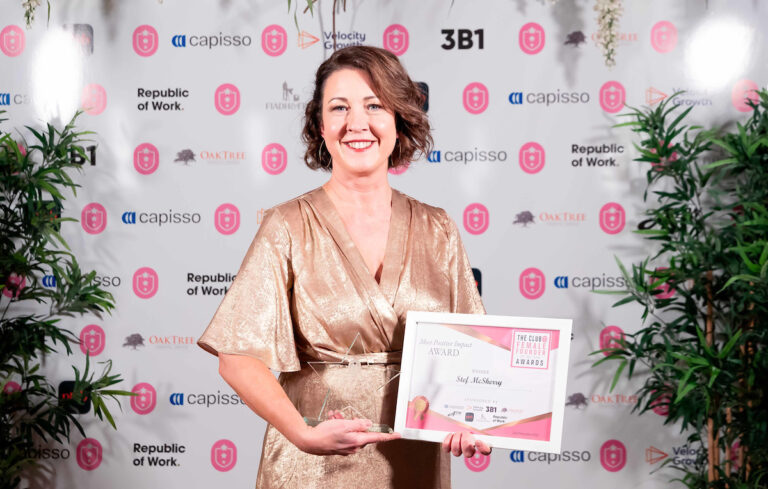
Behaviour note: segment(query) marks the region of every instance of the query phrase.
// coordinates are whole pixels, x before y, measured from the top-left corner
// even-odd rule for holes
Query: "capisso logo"
[[[180,34],[174,35],[171,39],[172,46],[180,48],[189,46],[192,47],[206,47],[210,49],[221,47],[249,47],[252,43],[252,38],[248,35],[237,35],[225,34],[219,31],[218,35],[192,35]]]
[[[428,162],[435,163],[439,163],[443,161],[448,162],[453,162],[466,164],[474,162],[503,162],[507,160],[508,156],[507,152],[503,150],[491,150],[479,149],[476,147],[472,150],[451,150],[447,151],[435,150],[430,153],[427,158]]]
[[[244,401],[236,394],[222,394],[218,389],[216,394],[194,394],[174,393],[169,396],[170,405],[179,406],[184,406],[186,397],[186,405],[198,405],[208,408],[212,406],[227,405],[245,405]]]
[[[180,465],[177,456],[169,456],[160,457],[155,454],[167,455],[168,454],[185,454],[186,448],[183,444],[171,443],[172,444],[165,443],[161,445],[134,443],[133,448],[134,457],[133,462],[133,466],[142,466],[179,467]]]
[[[618,165],[615,157],[606,156],[612,154],[623,154],[625,150],[624,146],[616,143],[604,144],[600,145],[587,145],[571,144],[571,151],[573,158],[571,163],[573,167],[584,167],[585,161],[587,167],[617,167]]]
[[[30,96],[26,94],[21,93],[17,93],[13,94],[7,92],[5,93],[0,93],[0,106],[18,105],[29,104],[32,100]]]
[[[510,452],[510,461],[517,463],[522,463],[526,461],[531,462],[546,462],[548,466],[553,463],[570,462],[590,462],[592,453],[586,450],[581,451],[575,450],[564,450],[559,454],[528,451],[526,457],[526,452],[521,450],[514,450]]]
[[[189,90],[181,88],[152,89],[137,88],[137,96],[139,100],[137,107],[139,111],[145,111],[150,109],[154,111],[184,111],[181,101],[173,99],[183,99],[189,97]]]
[[[556,288],[589,288],[592,290],[604,288],[622,288],[626,287],[626,280],[622,276],[614,277],[607,276],[604,273],[600,276],[595,276],[589,277],[585,276],[581,277],[574,277],[570,278],[567,276],[557,276],[554,280],[554,284]]]
[[[56,276],[52,275],[45,275],[42,279],[42,285],[47,288],[55,288],[57,284]]]
[[[197,224],[201,222],[201,217],[200,213],[176,212],[169,208],[168,212],[143,212],[127,211],[123,213],[121,219],[124,224],[153,224],[159,227],[170,224]]]
[[[350,46],[359,46],[364,44],[366,39],[366,33],[353,30],[349,32],[338,31],[335,33],[332,31],[323,31],[323,45],[325,49],[333,49],[333,45],[334,37],[336,40],[336,48],[338,49]]]
[[[53,448],[41,446],[33,446],[25,452],[26,457],[41,460],[54,460],[61,459],[65,460],[70,458],[71,454],[70,450],[65,448]]]
[[[590,102],[590,95],[586,92],[561,92],[559,88],[553,92],[511,92],[508,98],[511,105],[523,105],[524,103],[548,106],[562,104],[582,104]]]

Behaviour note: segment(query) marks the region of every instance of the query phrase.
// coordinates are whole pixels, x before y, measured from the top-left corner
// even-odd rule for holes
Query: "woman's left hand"
[[[478,450],[482,455],[490,455],[492,448],[481,440],[477,439],[469,432],[457,432],[448,434],[442,443],[442,447],[445,452],[450,452],[457,457],[463,454],[467,458],[472,458]]]

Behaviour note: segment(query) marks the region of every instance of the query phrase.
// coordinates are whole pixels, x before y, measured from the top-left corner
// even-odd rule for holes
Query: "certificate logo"
[[[139,56],[146,57],[153,55],[157,51],[159,43],[159,35],[155,28],[150,25],[141,25],[134,30],[133,35],[133,49]]]
[[[603,110],[609,113],[616,113],[623,109],[625,104],[626,94],[625,89],[622,84],[616,81],[609,81],[602,85],[600,92],[600,105]]]
[[[79,337],[80,339],[80,348],[82,352],[91,356],[95,356],[101,353],[105,347],[105,332],[100,326],[92,324],[85,327],[81,332]]]
[[[742,112],[748,112],[753,109],[746,102],[751,101],[756,104],[759,102],[759,97],[757,93],[758,87],[754,81],[748,79],[744,79],[737,82],[732,89],[732,103],[736,109]]]
[[[526,173],[533,174],[537,173],[544,167],[545,161],[545,150],[541,145],[535,142],[528,142],[522,146],[519,152],[519,165]]]
[[[235,465],[237,461],[237,449],[234,443],[226,439],[221,439],[214,443],[211,448],[211,462],[214,468],[219,471],[224,472],[231,470]]]
[[[545,277],[542,271],[536,268],[532,267],[522,271],[519,280],[519,286],[521,294],[528,299],[537,299],[545,292]]]
[[[397,24],[393,24],[385,29],[383,36],[383,47],[394,54],[399,56],[405,53],[409,46],[409,35],[408,31],[404,26]]]
[[[519,45],[523,52],[531,55],[539,53],[544,48],[545,42],[545,32],[543,28],[539,23],[531,22],[524,25],[519,32]]]
[[[511,350],[511,366],[521,368],[548,369],[549,363],[549,355],[551,348],[551,333],[540,331],[514,331]]]
[[[471,234],[478,235],[486,231],[489,225],[489,211],[483,204],[477,203],[473,203],[466,207],[463,216],[463,223],[466,230]]]
[[[0,30],[0,49],[6,56],[15,57],[21,54],[25,47],[25,34],[23,29],[15,25],[9,25]]]
[[[229,235],[237,231],[240,225],[240,215],[239,210],[234,204],[225,203],[218,207],[215,212],[215,222],[214,222],[216,230],[222,234]]]
[[[265,171],[271,175],[276,175],[283,172],[287,165],[287,151],[280,143],[271,143],[264,148],[262,152],[262,166]]]
[[[138,414],[143,415],[149,414],[156,407],[157,395],[156,391],[152,385],[148,383],[139,383],[133,387],[132,392],[138,395],[131,397],[131,408]]]
[[[484,455],[477,451],[476,451],[473,457],[468,458],[464,457],[465,464],[469,470],[475,472],[479,472],[483,471],[489,467],[490,463],[490,455]]]
[[[611,325],[604,328],[603,329],[600,334],[600,348],[603,349],[622,348],[621,343],[624,338],[624,332],[619,326]],[[603,351],[604,356],[609,356],[613,352],[607,351]]]
[[[673,50],[677,43],[677,30],[674,24],[668,21],[660,21],[654,25],[651,31],[651,45],[658,53],[667,53]]]
[[[93,202],[84,207],[81,213],[81,225],[86,232],[90,234],[98,234],[104,231],[107,224],[107,214],[105,209],[101,204]]]
[[[610,472],[617,472],[625,467],[627,458],[627,451],[625,445],[621,442],[617,440],[608,440],[601,446],[600,453],[600,461],[604,469]]]
[[[88,471],[98,468],[102,461],[102,446],[98,441],[92,438],[86,438],[77,445],[76,454],[77,462],[81,469]]]
[[[284,53],[287,47],[287,34],[285,30],[281,25],[274,24],[265,28],[262,32],[262,48],[265,53],[270,56],[278,56]]]
[[[608,234],[617,234],[625,227],[626,215],[624,208],[619,204],[614,202],[610,202],[601,207],[599,214],[599,221],[601,229]]]
[[[153,297],[157,292],[159,285],[159,278],[157,273],[152,268],[144,267],[139,269],[134,273],[133,280],[133,289],[136,295],[141,298],[146,299]]]
[[[152,143],[142,143],[134,149],[134,167],[140,174],[147,175],[156,171],[159,166],[159,151]]]
[[[463,92],[463,104],[465,109],[472,114],[479,114],[487,109],[489,102],[489,92],[486,86],[479,82],[473,82],[466,86]]]
[[[215,107],[217,111],[224,115],[232,115],[240,108],[240,94],[239,90],[235,85],[227,83],[228,84],[223,84],[218,87],[215,92]]]

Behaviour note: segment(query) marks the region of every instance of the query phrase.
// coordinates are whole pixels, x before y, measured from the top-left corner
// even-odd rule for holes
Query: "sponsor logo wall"
[[[666,2],[627,3],[618,34],[617,66],[609,70],[603,63],[592,9],[567,14],[563,2],[528,2],[522,11],[512,2],[493,0],[481,9],[468,2],[393,2],[356,5],[330,23],[330,2],[315,7],[314,16],[287,14],[283,3],[257,5],[241,0],[187,4],[144,2],[103,13],[99,2],[89,0],[64,8],[53,2],[49,30],[43,17],[28,31],[19,4],[0,6],[0,110],[6,110],[5,129],[40,123],[39,90],[57,93],[65,78],[44,82],[33,78],[40,48],[52,30],[64,29],[78,58],[66,61],[77,68],[71,106],[83,109],[79,126],[97,133],[70,157],[84,171],[75,178],[83,186],[60,213],[80,220],[61,228],[84,269],[96,270],[96,282],[114,295],[118,306],[113,316],[68,319],[66,325],[80,340],[75,362],[110,360],[125,379],[121,388],[137,394],[114,410],[118,433],[93,424],[90,405],[76,406],[87,437],[74,434],[70,446],[37,444],[29,455],[53,468],[51,487],[250,486],[255,480],[265,426],[218,375],[217,360],[194,344],[234,279],[267,209],[322,184],[327,176],[306,169],[299,133],[315,70],[334,46],[376,45],[398,55],[424,94],[435,141],[432,151],[389,176],[392,186],[424,202],[444,208],[457,225],[488,313],[574,318],[574,331],[561,454],[494,449],[492,455],[453,460],[453,488],[506,488],[511,480],[522,486],[566,487],[587,479],[594,488],[666,487],[678,467],[693,464],[702,447],[686,446],[676,426],[663,426],[670,398],[662,396],[642,418],[633,413],[638,385],[622,380],[610,391],[611,369],[589,367],[641,326],[639,310],[611,307],[617,296],[594,292],[616,292],[626,285],[612,257],[637,261],[644,243],[631,231],[645,227],[641,189],[647,167],[634,161],[633,133],[614,126],[627,106],[655,105],[683,90],[675,103],[692,109],[697,121],[745,120],[754,89],[767,85],[768,70],[753,42],[738,36],[718,38],[703,67],[694,55],[697,32],[725,16],[755,32],[765,31],[768,6],[756,1],[736,4],[722,0],[671,9]],[[49,271],[37,277],[10,276],[1,300],[8,301],[31,283],[55,289],[58,278]],[[45,366],[56,377],[61,403],[73,398],[72,370],[65,361]],[[713,72],[719,50],[743,61],[726,74]],[[11,395],[22,386],[11,378],[0,395]],[[673,297],[676,288],[666,283],[660,297]]]

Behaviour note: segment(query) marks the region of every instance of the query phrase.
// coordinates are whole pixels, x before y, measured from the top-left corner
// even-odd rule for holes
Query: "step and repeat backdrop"
[[[68,118],[82,106],[79,128],[96,131],[85,147],[79,194],[68,199],[64,215],[80,219],[62,229],[84,268],[97,270],[97,282],[116,297],[117,308],[111,316],[68,319],[63,323],[81,337],[83,347],[70,359],[50,358],[45,365],[57,383],[72,380],[70,362],[82,366],[86,349],[95,360],[111,359],[125,380],[122,387],[140,394],[115,410],[118,432],[82,414],[88,438],[74,435],[69,446],[41,445],[31,454],[52,468],[46,487],[250,487],[255,481],[265,425],[217,374],[217,360],[194,344],[230,285],[267,208],[321,185],[329,175],[308,170],[302,162],[301,119],[316,68],[337,46],[376,45],[394,52],[428,95],[428,112],[434,128],[435,150],[389,179],[392,186],[420,200],[447,210],[459,227],[489,314],[574,318],[562,454],[494,450],[491,456],[452,460],[454,488],[520,486],[620,488],[662,487],[695,459],[701,447],[687,445],[679,427],[666,425],[661,407],[640,417],[631,413],[637,385],[624,380],[610,393],[611,368],[591,368],[592,352],[641,327],[639,310],[631,306],[611,308],[615,297],[592,293],[596,289],[621,290],[624,284],[613,257],[636,262],[652,251],[633,231],[642,219],[646,165],[634,162],[632,132],[614,128],[626,106],[655,105],[681,89],[677,104],[694,107],[695,122],[719,125],[749,117],[743,94],[766,83],[765,31],[768,8],[763,2],[661,1],[626,2],[619,26],[615,68],[604,66],[593,1],[353,1],[331,26],[331,1],[320,2],[312,16],[299,5],[296,24],[286,1],[53,1],[49,26],[43,5],[31,30],[25,27],[21,0],[0,4],[0,109],[7,110],[4,130]]]

